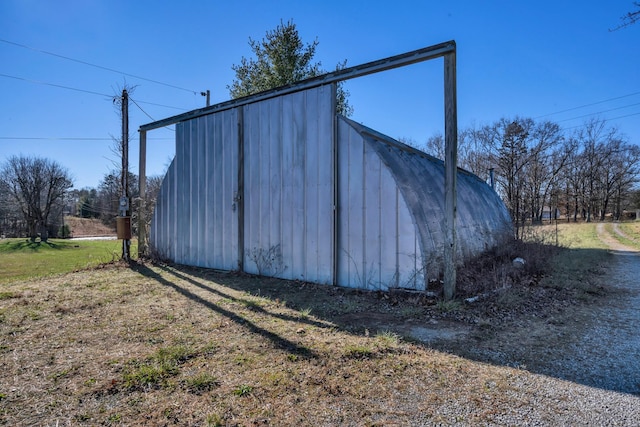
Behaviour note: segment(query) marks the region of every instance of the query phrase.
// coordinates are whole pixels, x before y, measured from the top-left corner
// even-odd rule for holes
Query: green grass
[[[135,361],[131,362],[129,368],[125,372],[123,378],[125,386],[129,389],[143,389],[167,385],[168,379],[176,375],[180,372],[179,365],[195,355],[194,350],[182,345],[161,348],[153,355],[143,362]],[[200,380],[197,384],[201,384]]]
[[[621,236],[613,230],[613,224],[607,224],[607,229],[609,232],[616,240],[625,245],[636,249],[640,249],[640,223],[619,223],[618,226],[621,232],[625,234],[625,236]]]
[[[26,239],[1,239],[0,244],[0,284],[7,283],[18,280],[42,277],[57,274],[66,273],[94,266],[119,259],[122,251],[122,240],[73,240],[51,239],[45,243],[39,242],[33,243]],[[134,258],[137,251],[137,242],[134,241],[131,247],[131,253]]]
[[[607,249],[607,245],[598,238],[596,228],[596,223],[585,223],[577,224],[576,223],[559,225],[560,245],[575,249]]]
[[[242,384],[234,389],[233,392],[234,395],[241,397],[250,395],[253,391],[253,387],[249,385],[245,384]]]

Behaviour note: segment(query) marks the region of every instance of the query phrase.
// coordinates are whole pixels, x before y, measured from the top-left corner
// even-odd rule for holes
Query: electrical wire
[[[133,98],[129,97],[130,100],[148,117],[153,121],[157,121],[143,109],[140,106]],[[175,128],[172,128],[168,126],[165,126],[167,129],[175,132]]]
[[[179,110],[184,111],[189,111],[189,110],[184,108],[176,107],[160,104],[144,101],[136,101],[143,104],[157,106],[162,107]]]
[[[1,77],[9,78],[23,81],[31,83],[45,85],[74,91],[87,93],[109,98],[113,98],[115,96],[93,91],[75,88],[58,84],[29,79],[0,73]]]
[[[110,95],[98,92],[61,85],[53,83],[36,80],[0,73],[0,77],[2,77],[24,81],[30,83],[43,85],[55,87],[74,91],[86,93],[108,98],[112,100],[121,96],[119,95]],[[162,107],[174,109],[184,111],[188,111],[188,109],[143,101],[137,101],[140,103]]]
[[[20,137],[4,136],[0,136],[0,140],[39,140],[62,141],[113,141],[113,138],[99,137],[34,137]],[[173,137],[153,137],[151,138],[147,138],[147,140],[173,140]],[[138,138],[129,138],[129,140],[138,140]]]
[[[129,97],[129,98],[140,110],[141,111],[148,117],[153,121],[157,121],[143,109],[139,106],[139,105],[133,98]]]
[[[111,138],[91,137],[86,138],[76,137],[18,137],[0,136],[0,140],[50,140],[73,141],[101,141],[112,140]]]
[[[561,120],[556,121],[556,123],[558,123],[575,120],[596,115],[603,113],[614,111],[622,109],[640,105],[640,103],[634,103],[636,104],[631,104],[623,106],[600,111],[593,113],[583,115]]]
[[[0,38],[0,42],[2,42],[33,51],[52,56],[89,66],[108,71],[146,81],[192,93],[197,96],[199,92],[156,80],[146,78],[107,67],[72,58],[70,57],[39,49],[28,46]]]
[[[640,92],[634,92],[629,94],[628,94],[603,100],[570,108],[534,117],[534,119],[550,116],[579,109],[608,102],[625,98],[633,96],[640,94]],[[596,114],[598,113],[593,113]]]
[[[621,116],[614,117],[606,119],[603,120],[607,121],[610,121],[624,118],[640,115],[640,112],[636,113],[633,113]],[[579,125],[568,127],[563,127],[563,130],[569,130],[579,128],[585,126],[582,124],[580,125]]]

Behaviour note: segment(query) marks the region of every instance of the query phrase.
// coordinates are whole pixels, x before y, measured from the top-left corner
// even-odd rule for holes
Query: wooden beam
[[[140,130],[150,130],[168,126],[205,115],[264,100],[291,93],[297,92],[324,85],[351,79],[441,57],[455,52],[455,41],[450,41],[431,46],[405,53],[336,71],[277,88],[203,108],[194,110],[141,126]]]
[[[146,216],[145,212],[146,206],[145,202],[146,190],[146,131],[141,130],[139,134],[139,199],[138,222],[138,258],[147,254]]]
[[[455,296],[456,278],[456,233],[457,199],[456,183],[457,177],[457,99],[456,76],[456,55],[455,51],[444,56],[444,94],[445,116],[445,206],[444,218],[445,230],[444,253],[444,300],[450,300]]]

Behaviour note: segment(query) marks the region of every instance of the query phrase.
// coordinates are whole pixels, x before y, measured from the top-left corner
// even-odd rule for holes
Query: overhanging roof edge
[[[451,53],[455,53],[456,46],[455,41],[451,40],[446,42],[401,54],[355,66],[332,72],[295,83],[244,97],[227,101],[211,106],[194,110],[146,124],[140,126],[139,131],[147,131],[175,124],[179,122],[199,117],[205,115],[283,95],[317,87],[396,68],[441,57]]]

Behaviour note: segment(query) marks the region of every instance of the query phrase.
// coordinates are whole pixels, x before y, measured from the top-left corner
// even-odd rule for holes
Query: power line
[[[635,104],[631,104],[606,110],[602,110],[597,112],[583,115],[557,121],[555,122],[559,123],[567,121],[577,120],[578,119],[588,117],[599,114],[618,110],[635,106],[640,105],[640,103],[633,103]]]
[[[153,121],[157,121],[143,109],[140,106],[134,99],[130,97],[129,99],[148,117]],[[167,129],[175,132],[175,128],[172,128],[168,126],[165,126]]]
[[[4,77],[23,81],[31,83],[45,85],[60,88],[97,95],[104,97],[111,98],[115,97],[113,95],[109,95],[93,91],[75,88],[58,84],[29,79],[0,73],[0,76]]]
[[[72,58],[62,55],[28,46],[0,38],[0,42],[2,42],[26,49],[56,57],[89,66],[123,75],[158,84],[192,93],[196,96],[199,92],[174,85],[151,79],[146,78],[107,67]]]
[[[90,140],[99,141],[108,140],[112,140],[111,138],[89,137],[91,138],[71,137],[16,137],[0,136],[0,140],[57,140],[80,141],[86,141]]]
[[[139,103],[156,106],[174,109],[184,111],[189,111],[188,109],[177,107],[160,104],[144,101],[138,101]]]
[[[139,105],[133,98],[129,98],[138,108],[141,111],[148,117],[153,121],[155,121],[156,120],[143,109],[142,109]]]
[[[3,77],[22,81],[30,83],[43,85],[55,87],[69,90],[91,94],[112,99],[119,97],[119,95],[109,95],[102,93],[89,90],[81,89],[58,84],[36,80],[0,73],[0,77]],[[137,101],[145,104],[168,108],[184,111],[188,111],[187,109],[144,101]]]
[[[608,102],[625,98],[633,96],[640,94],[640,92],[636,92],[624,95],[603,100],[570,108],[534,117],[534,119],[545,117],[562,113],[579,109]]]
[[[22,137],[0,136],[0,140],[39,140],[62,141],[113,141],[113,138],[99,137],[85,137],[87,138],[79,137]],[[154,137],[146,139],[157,140],[173,140],[173,137]],[[137,140],[137,138],[129,138],[133,140]]]
[[[610,121],[624,118],[640,115],[640,112],[636,113],[633,113],[621,116],[614,117],[606,119],[603,120],[605,121]],[[574,126],[562,128],[565,130],[569,130],[577,128],[584,126],[585,125],[576,125]]]

